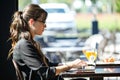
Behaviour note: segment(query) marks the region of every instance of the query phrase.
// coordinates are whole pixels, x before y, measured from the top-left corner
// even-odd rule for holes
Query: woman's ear
[[[34,22],[36,22],[32,19],[31,18],[28,22],[29,26],[33,26]]]

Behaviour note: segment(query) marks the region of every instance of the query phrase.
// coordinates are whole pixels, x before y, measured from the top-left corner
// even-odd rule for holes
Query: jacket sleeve
[[[27,66],[33,70],[38,70],[38,71],[45,80],[51,79],[55,77],[55,73],[56,71],[55,67],[48,67],[44,66],[44,64],[41,59],[37,50],[30,42],[26,41],[24,42],[22,42],[19,47],[19,51],[20,50],[22,55],[21,56],[21,57],[23,61]]]

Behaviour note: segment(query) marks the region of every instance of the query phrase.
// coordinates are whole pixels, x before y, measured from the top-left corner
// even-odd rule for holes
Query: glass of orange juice
[[[88,61],[88,65],[91,66],[92,69],[95,69],[96,65],[95,60],[96,62],[97,56],[97,51],[95,49],[91,49],[89,50],[83,50],[83,52],[86,57]]]

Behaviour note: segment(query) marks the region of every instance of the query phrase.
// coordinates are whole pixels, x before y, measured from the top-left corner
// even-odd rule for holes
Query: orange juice
[[[95,61],[97,57],[97,52],[93,51],[84,51],[83,53],[85,54],[86,58],[90,61]]]

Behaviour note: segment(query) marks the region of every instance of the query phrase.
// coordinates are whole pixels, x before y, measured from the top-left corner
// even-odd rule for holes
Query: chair
[[[22,72],[20,71],[17,63],[13,60],[12,61],[15,68],[17,79],[18,80],[24,80]]]

